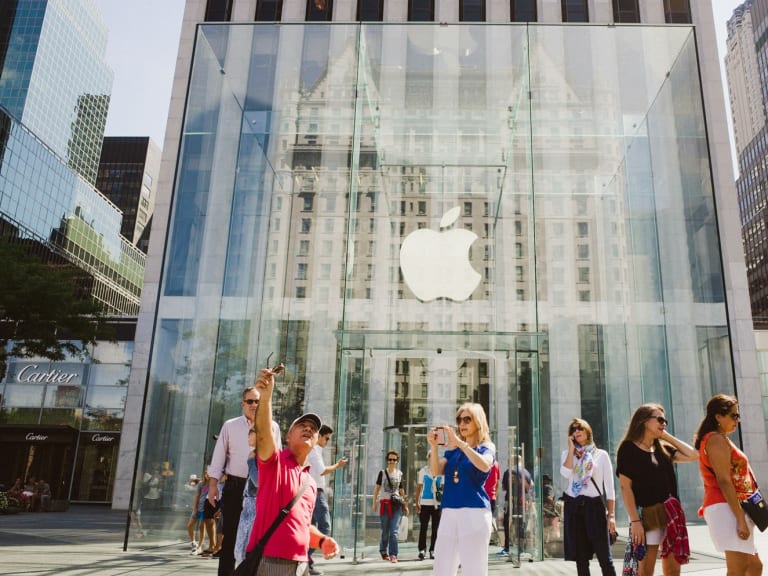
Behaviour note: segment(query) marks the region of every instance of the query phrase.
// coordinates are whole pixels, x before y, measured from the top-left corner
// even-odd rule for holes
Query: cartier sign
[[[38,364],[28,364],[21,369],[16,375],[16,381],[20,383],[24,382],[37,383],[71,383],[73,379],[79,378],[80,374],[75,372],[64,372],[60,370],[53,369],[49,371],[40,370]]]
[[[42,434],[38,434],[30,432],[26,434],[25,439],[29,441],[44,441],[48,439],[48,435]]]
[[[101,434],[93,434],[91,437],[91,443],[100,443],[102,444],[111,443],[115,440],[115,435]]]

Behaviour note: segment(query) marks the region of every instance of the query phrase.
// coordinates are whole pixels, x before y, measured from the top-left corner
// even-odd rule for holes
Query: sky
[[[94,0],[101,11],[109,32],[106,59],[114,74],[114,78],[106,129],[106,136],[149,136],[161,149],[163,145],[185,0]]]
[[[101,10],[109,32],[109,38],[106,58],[115,75],[106,132],[107,136],[150,136],[162,149],[178,47],[178,43],[185,0],[93,0]],[[727,32],[725,24],[742,0],[712,0],[724,88],[725,82],[723,62]],[[725,101],[728,102],[726,87]]]

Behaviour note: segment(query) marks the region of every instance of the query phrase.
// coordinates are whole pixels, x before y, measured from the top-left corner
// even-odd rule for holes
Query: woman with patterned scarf
[[[592,430],[588,422],[575,417],[568,426],[568,449],[562,453],[560,473],[569,482],[564,494],[564,556],[566,561],[576,561],[578,576],[589,576],[589,562],[593,555],[597,556],[603,576],[615,576],[616,572],[612,560],[609,535],[616,532],[614,509],[615,497],[613,478],[613,468],[608,453],[594,445]]]

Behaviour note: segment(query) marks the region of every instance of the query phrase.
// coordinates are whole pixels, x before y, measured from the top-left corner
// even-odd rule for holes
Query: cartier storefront
[[[3,465],[0,469],[0,482],[10,487],[18,477],[25,483],[43,478],[50,486],[53,502],[110,502],[123,419],[128,376],[133,349],[133,341],[99,342],[85,358],[68,357],[64,362],[54,362],[41,358],[9,358],[6,376],[0,383],[0,451],[3,455]],[[66,508],[66,504],[54,504],[54,509]]]

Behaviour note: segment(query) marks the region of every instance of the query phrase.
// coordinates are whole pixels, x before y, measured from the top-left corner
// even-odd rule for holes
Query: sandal
[[[389,555],[385,552],[380,552],[382,560],[389,560]]]

